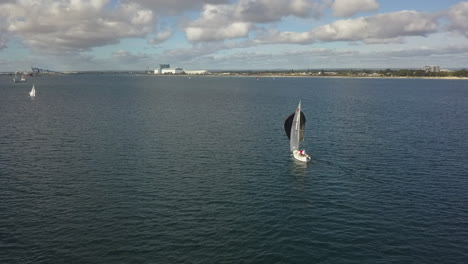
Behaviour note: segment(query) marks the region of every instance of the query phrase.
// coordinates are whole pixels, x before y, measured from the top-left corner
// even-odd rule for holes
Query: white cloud
[[[450,21],[449,29],[453,31],[457,32],[467,37],[468,37],[468,2],[462,2],[453,6],[448,10],[448,14],[447,14]]]
[[[124,38],[139,38],[148,45],[160,45],[158,49],[149,49],[157,54],[162,51],[157,61],[180,62],[189,65],[198,65],[202,62],[213,62],[229,68],[231,62],[241,65],[249,58],[261,60],[255,66],[262,67],[277,63],[307,65],[308,57],[327,63],[334,58],[352,63],[355,58],[375,62],[390,59],[399,62],[415,58],[419,61],[429,60],[442,61],[448,58],[462,61],[467,54],[465,46],[437,47],[414,47],[429,41],[412,36],[431,36],[430,43],[441,43],[444,37],[454,45],[465,41],[468,34],[468,1],[464,1],[433,14],[406,10],[363,17],[355,17],[358,13],[378,10],[377,0],[141,0],[0,0],[0,50],[4,68],[21,65],[33,65],[38,61],[47,61],[55,69],[88,69],[125,67],[143,68],[155,61],[153,57],[159,55],[141,53],[114,46],[93,50],[93,48],[117,44]],[[165,49],[161,44],[179,32],[177,27],[181,28],[192,46],[188,48]],[[338,41],[349,42],[351,50],[311,49],[304,51],[308,46],[292,46],[296,44],[324,43]],[[312,21],[322,16],[326,7],[334,16],[347,18],[330,22]],[[369,47],[362,44],[382,44],[397,43],[406,48],[377,53],[370,50],[386,50],[390,48],[374,45]],[[277,28],[303,27],[307,23],[314,23],[307,32],[280,32]],[[94,52],[101,50],[107,55],[110,47],[116,51],[106,58],[101,56],[93,57]],[[17,60],[8,50],[24,51]],[[175,47],[186,47],[186,43],[177,42],[179,38],[174,38]],[[199,17],[193,20],[188,19],[194,14],[186,11],[200,12]]]
[[[257,41],[260,43],[291,43],[304,44],[318,42],[347,41],[360,41],[372,43],[387,41],[393,42],[397,41],[401,41],[400,37],[409,36],[424,36],[437,31],[438,25],[437,17],[426,13],[422,13],[414,11],[400,11],[398,12],[380,14],[373,16],[351,19],[339,20],[327,25],[320,26],[308,32],[296,33],[298,32],[281,32],[273,30],[266,36],[261,37]]]
[[[252,23],[244,22],[236,19],[234,12],[235,6],[231,5],[205,5],[201,18],[193,22],[185,28],[186,36],[189,41],[215,41],[219,40],[246,37],[248,34],[250,29],[253,25]]]
[[[203,26],[205,27],[197,26],[192,26],[185,29],[187,36],[188,40],[193,41],[215,41],[219,40],[239,38],[247,36],[252,26],[251,23],[238,22],[234,22],[226,25],[221,28],[214,26]]]
[[[333,11],[333,15],[339,17],[350,17],[354,15],[359,12],[367,12],[376,10],[379,8],[379,4],[374,0],[335,0],[332,6]]]
[[[60,54],[66,54],[83,52],[95,47],[118,43],[121,38],[144,37],[152,31],[154,19],[152,11],[141,7],[136,4],[120,4],[114,7],[110,5],[110,0],[67,0],[63,1],[43,0],[39,3],[28,0],[19,0],[15,3],[0,4],[0,13],[6,26],[6,31],[10,34],[20,38],[25,45],[37,51]]]
[[[208,4],[225,4],[229,3],[229,0],[120,0],[120,2],[128,4],[135,3],[140,4],[142,7],[151,9],[155,14],[164,15],[176,15],[186,11],[197,10],[201,9],[203,5]]]
[[[258,23],[263,23],[279,21],[282,18],[287,16],[308,17],[312,16],[319,17],[321,14],[323,7],[317,1],[301,0],[240,0],[237,5],[234,6],[233,14],[235,18],[242,21]]]
[[[312,32],[314,36],[323,41],[350,40],[360,40],[393,38],[403,36],[414,36],[416,35],[423,36],[427,34],[437,32],[437,17],[425,13],[421,13],[414,11],[400,11],[386,14],[379,14],[374,16],[357,18],[358,19],[339,20],[331,24],[319,27]]]
[[[280,21],[284,17],[290,16],[305,17],[315,16],[316,17],[320,16],[325,5],[316,1],[304,0],[240,0],[233,4],[216,5],[206,4],[200,18],[194,21],[185,27],[186,36],[189,41],[215,41],[227,39],[242,38],[247,37],[250,31],[254,28],[256,23],[268,23]]]
[[[149,43],[155,45],[162,43],[171,37],[173,33],[171,30],[165,30],[167,31],[158,32],[155,37],[149,40]]]

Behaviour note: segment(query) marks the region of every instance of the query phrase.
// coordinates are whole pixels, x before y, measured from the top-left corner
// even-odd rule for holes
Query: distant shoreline
[[[152,74],[148,74],[148,76],[161,77],[199,77],[203,76],[210,77],[232,77],[255,78],[260,78],[258,79],[267,78],[314,78],[318,79],[322,78],[331,79],[421,79],[444,80],[468,80],[468,77],[452,77],[454,76],[446,77],[422,76],[378,76],[380,77],[372,76],[344,76],[340,75],[332,76],[303,75],[280,75],[282,74],[274,75],[254,75],[232,74],[219,74],[216,73],[212,74],[190,75],[184,74],[180,74],[174,75],[168,74],[162,75]]]
[[[340,75],[332,76],[321,76],[299,75],[249,75],[233,74],[229,75],[215,74],[211,74],[209,75],[177,75],[180,76],[205,76],[228,77],[240,77],[257,78],[261,79],[262,78],[315,78],[320,79],[318,78],[337,79],[423,79],[446,80],[468,80],[468,77],[444,77],[422,76],[381,76],[377,77],[373,76],[344,76]],[[167,76],[165,75],[153,75],[156,76]],[[167,75],[170,76],[177,76],[175,75]]]
[[[372,74],[358,75],[354,75],[326,74],[322,75],[316,74],[294,73],[288,72],[275,72],[277,73],[269,72],[212,72],[208,74],[151,74],[143,72],[133,71],[108,71],[73,72],[60,72],[41,74],[37,76],[28,76],[31,77],[64,75],[135,75],[142,76],[165,77],[199,77],[203,76],[208,77],[233,77],[256,78],[260,79],[265,78],[312,78],[343,79],[417,79],[440,80],[468,80],[468,77],[460,76],[462,77],[452,76],[388,76],[372,76]],[[0,75],[13,75],[13,73],[7,72],[0,73]]]

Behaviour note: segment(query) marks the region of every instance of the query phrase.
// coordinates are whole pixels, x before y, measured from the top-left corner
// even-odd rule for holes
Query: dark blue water
[[[270,78],[172,77],[110,75],[74,75],[30,78],[27,84],[13,84],[9,76],[0,77],[0,263],[468,263],[468,81],[432,80]],[[314,158],[308,166],[291,160],[282,122],[295,108],[300,99],[307,119],[304,147]],[[33,81],[36,87],[36,99],[27,97]]]

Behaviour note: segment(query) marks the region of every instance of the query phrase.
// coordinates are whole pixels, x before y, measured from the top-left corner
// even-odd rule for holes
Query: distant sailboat
[[[15,77],[13,79],[14,83],[21,82],[26,82],[27,80],[24,75],[24,72],[21,77],[20,79],[18,76],[18,72],[15,72]]]
[[[34,83],[31,90],[29,93],[30,97],[35,97],[35,88]]]
[[[305,116],[301,110],[301,102],[299,102],[298,106],[295,112],[288,117],[285,121],[284,126],[286,134],[290,140],[290,151],[292,152],[295,159],[304,162],[310,161],[311,157],[302,150],[299,149],[300,142],[304,141],[304,133],[306,120]]]

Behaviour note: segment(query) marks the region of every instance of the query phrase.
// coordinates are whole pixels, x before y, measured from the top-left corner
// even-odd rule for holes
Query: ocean
[[[9,76],[0,76],[0,263],[373,263],[468,263],[468,81],[456,80],[302,78],[278,78],[187,76],[99,75],[84,74],[31,77],[27,83],[14,84]],[[308,165],[292,160],[283,126],[284,121],[295,109],[300,100],[306,118],[305,139],[301,146],[313,157]],[[34,82],[37,96],[32,99],[27,95]]]

